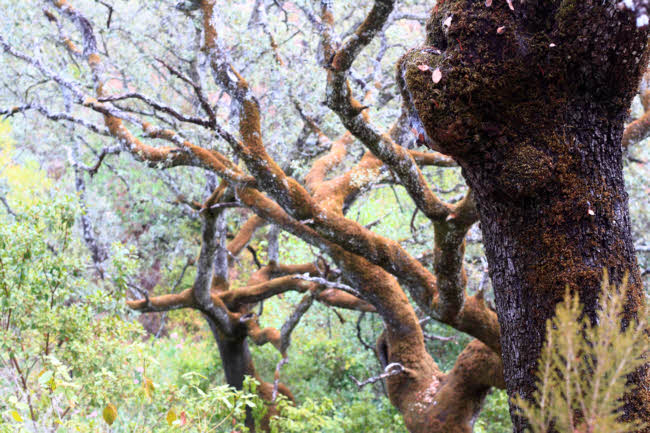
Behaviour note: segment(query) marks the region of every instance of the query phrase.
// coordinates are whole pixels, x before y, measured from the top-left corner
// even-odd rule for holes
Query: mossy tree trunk
[[[477,200],[502,334],[502,353],[508,393],[530,397],[535,388],[534,370],[545,335],[545,324],[568,287],[579,293],[587,311],[593,318],[604,269],[619,283],[627,272],[630,276],[628,321],[644,298],[630,232],[629,214],[622,170],[621,138],[628,109],[646,65],[647,28],[637,28],[635,15],[609,1],[504,1],[445,0],[434,9],[429,22],[426,46],[407,53],[400,62],[398,78],[416,127],[430,147],[451,155],[459,162]],[[650,381],[645,370],[631,380],[643,386],[626,400],[625,415],[650,421]],[[515,432],[524,430],[523,420],[515,419]]]

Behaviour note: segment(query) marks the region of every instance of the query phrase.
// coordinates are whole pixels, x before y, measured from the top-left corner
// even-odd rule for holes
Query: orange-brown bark
[[[650,111],[646,111],[643,115],[629,124],[626,128],[623,135],[622,142],[623,147],[628,147],[641,141],[648,137],[650,134]]]
[[[232,256],[238,256],[250,241],[252,238],[256,230],[262,227],[267,222],[256,215],[253,215],[242,225],[234,238],[228,243],[227,248]]]
[[[622,145],[626,148],[639,142],[647,138],[650,134],[650,71],[647,70],[644,75],[641,81],[639,96],[644,112],[640,117],[628,124],[624,131],[622,141]]]

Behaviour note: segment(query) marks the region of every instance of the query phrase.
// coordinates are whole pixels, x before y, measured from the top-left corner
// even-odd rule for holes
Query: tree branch
[[[377,382],[381,380],[386,379],[393,376],[401,374],[406,373],[404,366],[398,363],[391,363],[385,366],[384,373],[377,376],[371,377],[363,381],[357,380],[354,376],[350,375],[349,376],[355,383],[358,387],[360,389],[366,385]]]

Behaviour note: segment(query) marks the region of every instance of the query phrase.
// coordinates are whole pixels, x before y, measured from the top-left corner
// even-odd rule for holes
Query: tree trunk
[[[254,365],[249,346],[245,327],[235,330],[234,336],[228,337],[223,335],[210,319],[206,317],[211,329],[219,350],[227,385],[242,390],[245,376],[249,376],[260,382],[257,392],[259,396],[267,405],[267,411],[265,415],[260,421],[260,431],[266,432],[270,431],[270,418],[278,414],[273,397],[273,383],[265,382],[257,372]],[[277,393],[294,402],[294,397],[288,387],[282,383],[278,383]],[[247,407],[245,424],[249,431],[254,433],[256,429],[251,410]]]
[[[646,63],[647,30],[636,28],[634,16],[605,1],[512,2],[497,1],[489,8],[484,1],[448,0],[435,8],[428,26],[427,46],[410,52],[400,61],[398,77],[415,126],[431,147],[453,156],[461,164],[466,181],[475,191],[501,328],[504,374],[509,395],[519,394],[529,399],[534,390],[536,364],[545,335],[545,326],[567,289],[579,293],[588,314],[594,319],[604,268],[616,283],[629,273],[630,294],[624,323],[633,318],[644,297],[630,232],[629,215],[622,171],[621,139],[627,111]],[[645,369],[630,380],[643,387],[626,398],[625,415],[650,421],[650,380]],[[523,432],[526,423],[514,416],[515,432]]]
[[[620,282],[628,272],[631,290],[626,320],[631,318],[644,297],[630,233],[629,215],[622,171],[621,126],[598,120],[598,113],[591,107],[580,108],[572,106],[560,130],[531,134],[530,147],[509,157],[517,161],[505,162],[510,168],[506,181],[514,188],[524,184],[540,170],[550,172],[548,164],[558,171],[551,182],[532,196],[514,198],[500,190],[490,190],[481,179],[490,173],[478,166],[465,171],[469,182],[474,186],[481,216],[481,223],[501,328],[506,383],[511,396],[518,393],[529,398],[535,388],[534,372],[544,338],[546,321],[554,314],[555,306],[565,295],[567,285],[572,292],[578,292],[587,313],[594,319],[604,270],[608,270],[611,280]],[[648,421],[650,396],[646,388],[632,395],[626,410],[630,413],[642,413]],[[554,139],[563,156],[554,163],[537,153],[537,149],[550,147]],[[650,384],[646,374],[636,379],[638,384]]]
[[[245,333],[239,338],[229,338],[225,337],[209,318],[205,317],[209,324],[219,351],[227,384],[232,387],[238,390],[242,389],[245,376],[247,375],[255,377],[256,375],[252,360],[250,351]],[[251,409],[247,407],[245,425],[253,433],[256,431]],[[268,421],[266,427],[263,431],[268,431]]]
[[[227,384],[240,391],[243,386],[244,376],[249,375],[254,376],[254,370],[252,367],[252,359],[246,338],[227,339],[220,335],[214,334],[215,338],[220,354]]]

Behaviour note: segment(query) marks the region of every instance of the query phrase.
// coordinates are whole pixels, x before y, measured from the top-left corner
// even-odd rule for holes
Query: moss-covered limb
[[[224,305],[230,311],[238,311],[244,306],[262,301],[289,291],[312,292],[317,300],[331,306],[342,308],[371,312],[375,311],[374,307],[366,302],[340,290],[330,289],[296,278],[300,274],[294,274],[256,283],[249,281],[249,285],[236,289],[224,291],[212,292],[211,297],[215,305]],[[192,289],[187,289],[180,293],[164,295],[126,302],[129,308],[142,312],[161,312],[185,308],[192,308],[199,309],[200,305],[196,302]]]
[[[438,220],[446,218],[449,210],[441,200],[432,192],[409,151],[396,144],[389,134],[382,134],[369,120],[363,106],[352,96],[347,77],[348,71],[359,52],[383,27],[392,9],[394,1],[377,1],[367,17],[354,34],[339,49],[329,46],[332,56],[326,66],[328,71],[326,98],[327,105],[339,116],[345,127],[395,173],[421,211],[431,219]],[[333,21],[332,12],[323,1],[322,22]],[[323,43],[326,47],[331,39],[330,32],[323,32]]]
[[[380,180],[380,175],[383,163],[375,157],[370,152],[366,152],[362,157],[359,163],[341,175],[329,180],[314,186],[313,193],[314,200],[322,207],[338,215],[343,216],[343,208],[347,205],[362,192]]]
[[[255,180],[244,175],[228,159],[214,151],[203,149],[184,140],[174,131],[161,129],[133,116],[101,102],[96,99],[87,97],[74,85],[58,79],[64,87],[70,88],[81,105],[103,114],[108,133],[118,140],[121,145],[137,159],[154,166],[169,167],[184,165],[197,166],[216,171],[225,178],[235,182],[241,182],[253,184]],[[53,5],[61,11],[63,15],[75,24],[79,30],[83,41],[83,54],[91,70],[97,98],[105,97],[103,65],[102,59],[98,51],[92,25],[79,11],[75,9],[66,1],[53,1]],[[137,138],[124,126],[123,119],[141,127],[147,137],[164,139],[174,143],[177,147],[167,147],[159,148],[148,145]],[[24,56],[18,56],[24,60],[38,66],[38,61]],[[41,65],[41,71],[46,75],[52,74]],[[5,50],[12,51],[11,47],[5,46]],[[52,77],[56,81],[58,77]]]
[[[320,275],[321,272],[315,263],[293,264],[288,265],[286,264],[279,264],[271,261],[268,265],[262,267],[252,274],[248,281],[248,285],[257,284],[270,280],[270,279],[293,274],[302,274],[306,273],[310,275]]]
[[[434,290],[427,295],[412,289],[408,282],[404,285],[410,288],[421,308],[427,313],[446,323],[453,324],[458,328],[475,336],[500,353],[499,330],[495,314],[485,306],[481,299],[471,299],[466,310],[464,307],[466,280],[463,267],[464,245],[465,234],[478,217],[472,194],[468,193],[466,198],[452,207],[452,212],[447,219],[436,224],[436,285]],[[364,182],[370,182],[377,177],[372,175],[372,171],[380,168],[382,163],[368,151],[356,166],[340,176],[322,184],[314,193],[314,199],[320,201],[322,206],[339,214],[347,197],[356,195],[359,189],[364,187]],[[398,279],[404,280],[398,273]]]
[[[137,300],[127,301],[127,306],[131,309],[145,313],[146,312],[162,312],[185,308],[197,308],[191,289],[187,289],[177,294],[170,294]]]
[[[348,70],[362,49],[366,47],[379,32],[387,20],[394,7],[395,0],[375,0],[372,8],[364,20],[355,31],[355,33],[346,39],[343,43],[341,47],[337,50],[331,63],[331,67],[338,72],[343,72]]]
[[[247,328],[248,335],[255,345],[260,346],[270,343],[279,351],[281,350],[281,335],[278,329],[272,327],[260,328],[256,315],[253,314],[244,318]]]
[[[257,230],[266,224],[266,221],[256,215],[252,215],[239,229],[239,230],[235,236],[227,245],[227,249],[232,257],[237,257],[249,243]]]
[[[465,238],[469,229],[478,219],[478,214],[471,189],[462,200],[453,206],[452,212],[447,219],[434,223],[434,272],[437,279],[438,289],[438,296],[436,312],[437,316],[448,322],[453,322],[462,315],[466,300],[466,290],[467,280],[464,267]],[[498,353],[500,349],[497,337],[489,340],[482,340]],[[483,316],[487,323],[496,324],[493,318],[488,314]],[[481,307],[482,301],[474,305]],[[493,329],[498,330],[498,326]]]
[[[438,302],[440,306],[437,312],[441,318],[448,320],[456,317],[463,306],[467,280],[463,266],[464,260],[465,244],[464,239],[469,227],[465,225],[454,225],[446,223],[434,223],[434,270],[438,285]]]
[[[423,311],[446,323],[455,324],[457,328],[476,336],[494,349],[496,353],[500,353],[499,332],[496,316],[491,310],[487,309],[481,297],[471,297],[465,309],[466,279],[463,266],[464,252],[464,239],[468,229],[478,220],[478,214],[471,190],[463,200],[452,207],[452,213],[443,221],[437,222],[434,227],[436,232],[434,265],[435,263],[436,289],[431,292],[429,299],[415,298],[421,300],[420,305]],[[377,176],[372,175],[373,170],[377,170],[383,164],[372,153],[367,152],[358,164],[342,175],[322,184],[314,192],[314,198],[324,207],[341,215],[342,205],[350,196],[355,196],[365,183],[372,182]],[[475,333],[480,328],[483,332]]]
[[[317,186],[325,180],[327,173],[342,162],[347,153],[347,146],[352,142],[352,138],[349,134],[345,134],[341,138],[332,142],[329,152],[313,162],[311,169],[305,177],[305,185],[308,191],[309,191],[313,194]],[[322,136],[326,136],[322,133],[321,131]]]
[[[376,308],[370,303],[342,290],[338,290],[333,288],[326,288],[317,294],[316,295],[316,300],[329,306],[334,307],[365,312],[376,312]]]
[[[301,276],[307,274],[314,277],[322,275],[325,268],[325,263],[283,264],[273,262],[261,268],[251,275],[248,281],[248,286],[218,294],[231,310],[245,304],[257,302],[287,291],[293,290],[301,292],[310,291],[316,300],[330,306],[347,309],[370,312],[377,311],[370,303],[342,290],[319,283],[310,283]]]
[[[409,291],[422,309],[435,317],[439,317],[439,298],[436,294],[437,288],[436,278],[397,244],[364,229],[363,233],[370,233],[369,238],[358,235],[346,239],[349,233],[353,233],[353,223],[336,213],[330,211],[326,220],[331,228],[322,235],[320,231],[307,226],[290,217],[275,203],[252,189],[239,190],[239,196],[244,203],[265,219],[280,225],[286,230],[329,253],[342,247],[352,253],[358,254],[373,263],[383,267],[398,278]],[[498,352],[500,348],[498,327],[495,314],[484,303],[472,301],[471,305],[460,309],[455,316],[450,314],[440,319],[480,339]]]
[[[445,155],[438,152],[425,152],[413,150],[409,150],[409,152],[415,161],[419,166],[427,166],[450,167],[454,167],[458,164],[451,158]]]
[[[221,181],[219,184],[201,206],[204,212],[209,210],[215,205],[219,203],[223,197],[225,193],[227,188],[227,184],[225,181]]]
[[[499,356],[477,340],[472,340],[458,357],[452,370],[448,373],[439,377],[439,382],[435,389],[422,391],[412,396],[421,402],[409,405],[407,410],[403,412],[405,423],[411,432],[442,433],[472,433],[474,423],[482,407],[484,398],[492,387],[505,388],[502,371],[502,364]],[[430,404],[421,404],[425,402]]]
[[[449,210],[441,200],[431,191],[414,158],[408,150],[395,143],[389,134],[381,133],[369,120],[363,112],[361,104],[352,97],[345,72],[328,71],[327,105],[338,115],[346,129],[364,144],[370,151],[393,171],[421,211],[432,220],[440,220],[447,217]]]
[[[292,291],[304,292],[310,290],[310,283],[295,278],[295,275],[289,275],[268,280],[260,283],[218,293],[213,293],[213,299],[220,298],[223,303],[232,311],[238,311],[243,306],[247,304],[253,304],[264,300],[285,292]]]
[[[646,111],[642,116],[635,120],[627,126],[624,132],[622,140],[622,145],[626,148],[639,142],[650,136],[650,111]]]

